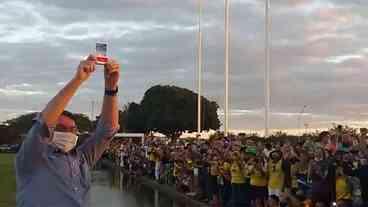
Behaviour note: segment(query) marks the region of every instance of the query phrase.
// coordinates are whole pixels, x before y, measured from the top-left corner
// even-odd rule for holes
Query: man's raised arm
[[[95,71],[95,56],[90,55],[87,60],[81,62],[75,75],[73,79],[69,81],[65,87],[50,101],[42,112],[42,118],[45,123],[48,127],[55,126],[59,117],[62,113],[75,93],[82,83],[89,78],[91,74]]]
[[[70,80],[62,90],[50,101],[42,112],[40,116],[29,131],[23,143],[21,148],[17,154],[16,162],[18,167],[23,170],[18,172],[28,172],[36,167],[41,161],[41,156],[50,140],[50,133],[49,128],[55,126],[59,117],[62,113],[68,104],[70,100],[74,95],[81,84],[90,77],[90,76],[95,70],[95,61],[93,56],[89,56],[87,60],[82,61],[79,65],[76,73],[72,80]]]
[[[111,126],[113,128],[119,128],[118,98],[117,94],[118,90],[118,84],[120,73],[120,65],[113,60],[112,61],[108,63],[105,67],[105,92],[102,110],[101,117],[101,121],[106,124]]]
[[[108,146],[115,133],[119,130],[119,120],[118,97],[117,95],[118,91],[118,83],[120,75],[120,65],[116,61],[112,60],[105,65],[105,69],[104,73],[105,77],[105,90],[101,115],[95,132],[80,148],[90,166],[93,166],[101,156]]]

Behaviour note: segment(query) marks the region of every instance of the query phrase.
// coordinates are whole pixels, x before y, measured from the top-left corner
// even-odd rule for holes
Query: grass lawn
[[[0,207],[14,207],[15,205],[15,199],[16,183],[15,179],[14,162],[15,154],[1,153],[0,154]]]

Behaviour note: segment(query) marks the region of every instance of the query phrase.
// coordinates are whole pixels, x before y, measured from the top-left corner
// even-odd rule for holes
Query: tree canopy
[[[18,116],[18,117],[5,121],[4,123],[0,125],[0,144],[12,144],[19,143],[23,140],[21,140],[21,135],[26,134],[31,127],[32,127],[33,121],[37,114],[37,112],[33,112],[35,113],[30,113]],[[84,132],[89,131],[92,129],[92,124],[88,116],[87,116],[83,114],[73,114],[73,117],[77,125],[80,132]]]
[[[146,91],[142,100],[140,103],[131,103],[126,106],[123,111],[119,111],[119,117],[120,131],[147,133],[153,131],[162,133],[171,138],[176,138],[186,131],[192,132],[197,130],[197,94],[187,89],[174,86],[164,86],[158,85],[152,87]],[[0,126],[0,144],[7,143],[5,144],[19,143],[22,141],[20,138],[22,134],[26,134],[31,127],[33,119],[38,113],[28,113],[1,123]],[[201,96],[202,106],[202,130],[207,130],[211,129],[216,130],[220,128],[220,122],[218,118],[217,111],[219,107],[217,103]],[[93,130],[97,121],[93,122],[85,114],[72,114],[80,132],[88,132]]]
[[[87,115],[83,114],[73,114],[73,117],[75,121],[79,131],[82,132],[89,132],[92,128],[92,123]]]
[[[197,94],[187,89],[174,86],[164,86],[158,85],[152,87],[146,91],[140,104],[134,103],[130,103],[127,108],[126,118],[126,122],[127,131],[134,132],[147,132],[154,131],[162,133],[169,137],[175,138],[181,135],[185,131],[194,132],[197,128]],[[202,107],[202,129],[207,130],[211,129],[216,130],[220,128],[220,122],[218,118],[217,111],[219,107],[217,103],[209,100],[204,97],[201,97]]]

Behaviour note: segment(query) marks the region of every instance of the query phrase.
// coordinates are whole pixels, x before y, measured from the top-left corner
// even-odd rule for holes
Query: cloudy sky
[[[121,105],[134,101],[139,102],[147,89],[156,84],[171,84],[196,90],[197,1],[193,0],[52,0],[1,0],[0,6],[0,61],[2,68],[0,72],[0,120],[4,120],[26,112],[41,110],[48,101],[73,75],[80,58],[93,51],[96,41],[107,41],[109,45],[109,55],[119,60],[123,66],[120,88]],[[355,126],[368,126],[367,65],[368,65],[368,1],[362,0],[271,0],[272,30],[271,85],[271,128],[292,130],[307,124],[309,128],[323,128],[335,123],[351,124]],[[230,104],[231,110],[230,129],[261,130],[264,122],[264,16],[264,0],[231,0],[231,65]],[[206,97],[219,103],[222,109],[224,101],[224,0],[203,0],[204,8],[203,24],[204,40],[204,55],[203,90]],[[96,107],[100,107],[103,92],[102,69],[84,85],[69,107],[71,111],[91,114],[91,102],[95,101]],[[303,106],[306,106],[302,115]]]

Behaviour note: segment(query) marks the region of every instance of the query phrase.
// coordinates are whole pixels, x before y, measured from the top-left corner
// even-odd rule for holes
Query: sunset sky
[[[197,1],[191,0],[2,0],[0,4],[0,61],[2,68],[0,72],[0,120],[5,120],[24,113],[41,110],[52,96],[72,77],[81,58],[94,51],[96,41],[108,41],[108,54],[119,60],[123,68],[120,86],[120,94],[121,106],[129,102],[139,102],[147,89],[156,84],[170,84],[196,90],[197,84],[196,68],[197,38]],[[311,129],[329,127],[333,123],[349,124],[357,127],[364,126],[368,127],[368,20],[368,0],[271,0],[272,35],[271,66],[271,128],[291,131],[298,127],[298,118],[302,128],[305,122]],[[231,111],[230,128],[234,130],[259,130],[263,128],[264,120],[264,14],[265,0],[231,0],[231,22],[230,105]],[[224,0],[203,0],[203,33],[204,37],[203,78],[203,90],[204,96],[219,103],[221,120],[224,100]],[[102,70],[99,70],[82,88],[69,107],[70,111],[91,114],[91,102],[96,100],[96,106],[100,108],[103,91]],[[304,114],[299,114],[306,105]]]

